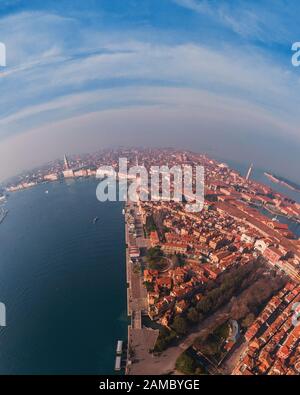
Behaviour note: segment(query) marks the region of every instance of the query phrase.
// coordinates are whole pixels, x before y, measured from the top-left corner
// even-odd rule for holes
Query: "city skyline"
[[[299,133],[297,128],[299,117],[299,70],[291,65],[291,44],[299,39],[296,15],[299,8],[296,2],[289,2],[288,8],[282,0],[271,7],[269,1],[254,2],[246,5],[240,1],[210,2],[192,0],[136,1],[121,1],[77,2],[75,8],[65,1],[29,2],[21,1],[2,2],[0,9],[0,41],[5,43],[7,50],[7,67],[0,70],[2,94],[0,100],[0,180],[14,175],[21,171],[60,157],[65,153],[93,152],[96,146],[100,148],[124,145],[163,146],[195,150],[249,164],[254,161],[256,167],[268,169],[299,182]]]

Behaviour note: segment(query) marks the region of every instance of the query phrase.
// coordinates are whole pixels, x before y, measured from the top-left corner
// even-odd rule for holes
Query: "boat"
[[[50,192],[47,190],[46,189],[45,194],[48,194]]]
[[[96,223],[99,219],[99,217],[95,217],[93,220],[93,223],[96,224]]]
[[[122,212],[123,215],[125,215],[125,209],[123,209]]]
[[[118,340],[117,342],[116,353],[118,355],[122,355],[123,349],[123,342],[122,340]]]
[[[121,365],[122,359],[121,361],[121,356],[116,356],[115,363],[115,371],[120,371],[121,369]]]

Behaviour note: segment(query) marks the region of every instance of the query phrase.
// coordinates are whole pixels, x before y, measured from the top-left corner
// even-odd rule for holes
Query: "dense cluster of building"
[[[149,235],[151,247],[159,246],[166,257],[183,256],[185,262],[182,267],[170,264],[164,271],[147,269],[144,272],[144,280],[148,287],[148,296],[149,316],[165,326],[170,328],[175,316],[183,313],[202,298],[201,286],[209,280],[214,280],[224,271],[235,265],[243,265],[260,256],[264,257],[270,268],[289,276],[291,280],[281,292],[272,298],[261,314],[245,334],[245,341],[250,343],[246,353],[238,367],[233,372],[237,374],[297,374],[300,366],[298,337],[300,333],[300,328],[293,323],[295,303],[300,302],[299,287],[300,273],[300,243],[288,226],[273,218],[273,213],[283,213],[299,222],[300,212],[300,205],[284,196],[274,192],[268,187],[246,179],[223,165],[202,157],[206,169],[205,200],[204,210],[199,213],[188,213],[183,204],[172,202],[144,202],[142,206],[145,225],[149,215],[164,219],[157,230],[152,230]]]
[[[289,375],[300,374],[300,327],[298,322],[300,299],[300,286],[290,282],[279,293],[272,298],[262,312],[248,329],[244,337],[248,343],[248,347],[241,357],[238,365],[232,373],[240,375],[266,374],[273,375]]]

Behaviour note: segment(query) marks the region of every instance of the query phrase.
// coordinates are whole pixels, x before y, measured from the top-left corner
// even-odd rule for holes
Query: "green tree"
[[[198,321],[199,323],[203,321],[205,317],[204,316],[202,313],[198,313]]]
[[[172,329],[179,335],[184,335],[187,333],[188,327],[186,320],[182,317],[178,316],[176,316],[174,320],[172,325]]]
[[[158,352],[162,352],[163,351],[167,348],[168,344],[168,343],[165,338],[159,337],[158,338],[155,344],[154,351]]]
[[[196,366],[194,359],[185,352],[184,351],[178,358],[176,362],[176,369],[181,372],[185,374],[192,374],[195,372]]]
[[[164,256],[163,251],[162,251],[160,246],[157,246],[149,248],[147,252],[147,256],[148,262],[157,262]]]
[[[197,339],[196,338],[195,344],[198,349],[205,355],[210,357],[211,356],[215,356],[219,352],[219,348],[220,344],[216,337],[214,337],[211,333],[209,336],[205,337],[201,337]]]
[[[187,317],[187,318],[190,322],[194,324],[199,322],[199,314],[197,310],[195,309],[197,308],[192,307],[188,310]]]
[[[163,351],[174,341],[177,336],[175,332],[164,327],[161,328],[161,329],[154,348],[154,351],[158,352],[162,352]]]
[[[213,306],[212,307],[212,303],[209,297],[205,296],[207,297],[203,297],[198,303],[197,306],[197,310],[202,313],[205,314],[209,313]]]
[[[152,215],[151,215],[146,218],[146,229],[149,234],[151,231],[155,231],[157,229],[156,227],[156,223],[155,225],[154,219]]]
[[[255,319],[255,315],[253,313],[249,313],[242,321],[241,326],[245,328],[247,328],[253,323]]]

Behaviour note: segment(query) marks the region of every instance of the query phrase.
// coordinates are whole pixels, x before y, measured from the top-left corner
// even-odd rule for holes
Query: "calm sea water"
[[[117,339],[125,339],[127,335],[125,261],[124,218],[122,214],[122,204],[109,202],[103,203],[98,202],[95,195],[97,180],[87,179],[66,183],[55,183],[39,186],[29,190],[15,193],[10,195],[6,206],[9,210],[9,214],[0,226],[0,300],[6,304],[7,312],[7,326],[0,329],[0,373],[31,374],[113,374],[116,343]],[[95,215],[101,219],[95,224],[91,223]]]

